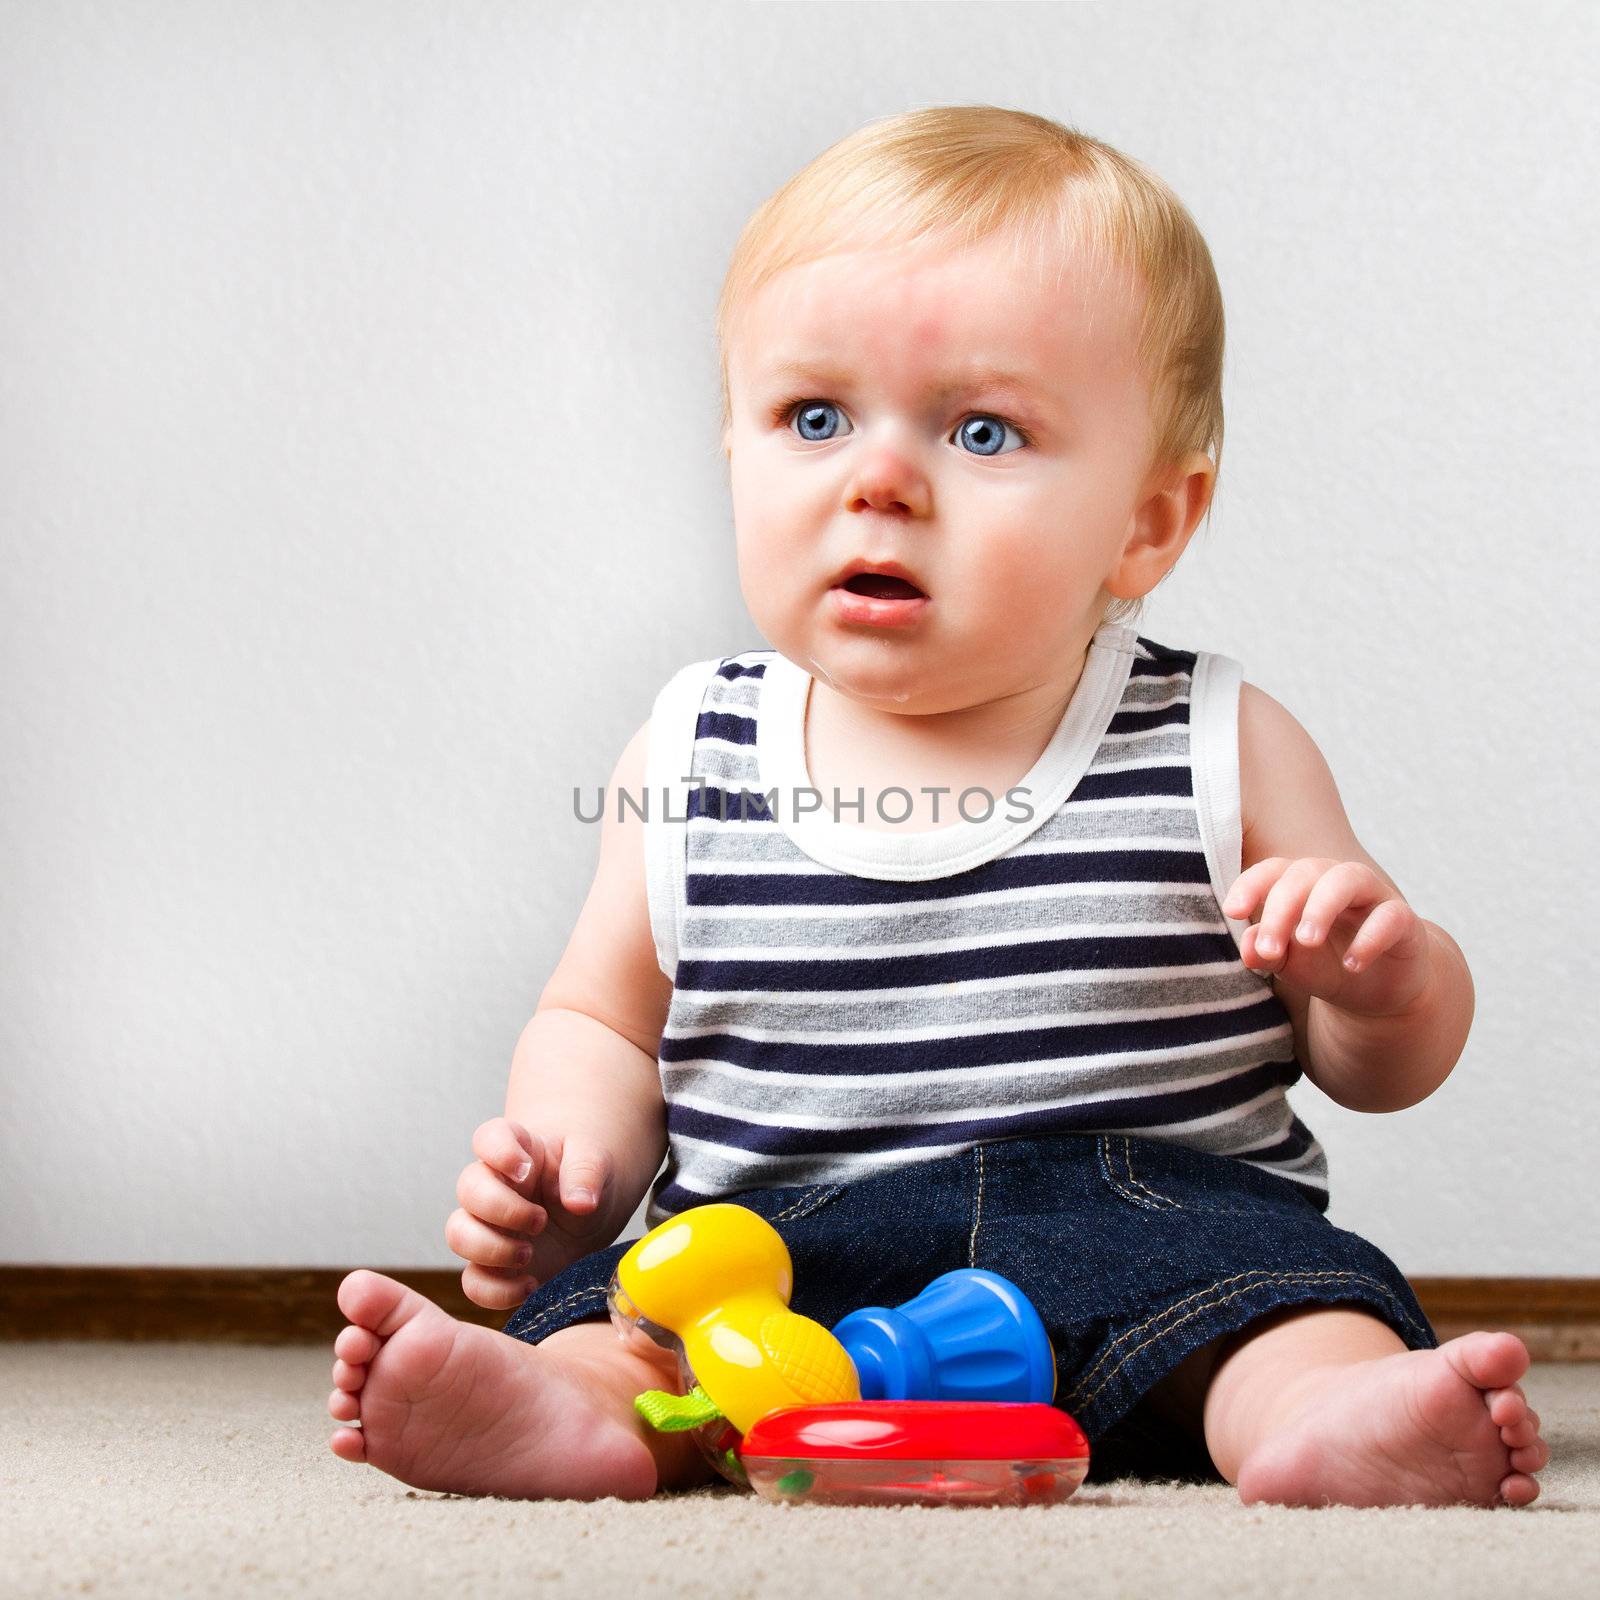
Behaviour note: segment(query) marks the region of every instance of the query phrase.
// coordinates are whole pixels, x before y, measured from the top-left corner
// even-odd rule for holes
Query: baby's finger
[[[1294,931],[1294,937],[1300,944],[1311,945],[1320,942],[1341,916],[1349,909],[1376,903],[1388,890],[1364,863],[1344,862],[1336,864],[1323,873],[1313,886],[1300,913],[1300,920]]]
[[[445,1229],[446,1242],[457,1255],[478,1265],[514,1269],[524,1269],[532,1259],[532,1244],[527,1240],[517,1238],[485,1224],[463,1209],[457,1209],[448,1217]]]
[[[564,1154],[565,1136],[559,1133],[538,1136],[538,1142],[542,1151],[542,1161],[535,1177],[539,1180],[536,1187],[530,1187],[524,1190],[549,1211],[563,1208],[564,1202],[560,1189],[560,1177]]]
[[[456,1188],[458,1203],[468,1212],[491,1225],[517,1232],[534,1234],[546,1225],[549,1216],[544,1207],[523,1197],[505,1178],[480,1162],[474,1162],[462,1170]]]
[[[487,1309],[504,1310],[518,1306],[538,1284],[531,1276],[501,1274],[470,1263],[462,1272],[462,1290],[472,1302]]]
[[[499,1116],[481,1124],[473,1135],[472,1146],[474,1154],[489,1167],[503,1174],[513,1182],[523,1186],[538,1185],[542,1145],[517,1124]]]
[[[1328,863],[1317,858],[1301,858],[1292,862],[1278,878],[1266,897],[1256,931],[1256,949],[1265,960],[1277,963],[1286,955],[1294,927],[1306,898]]]
[[[569,1138],[565,1141],[560,1170],[560,1190],[563,1203],[569,1210],[585,1212],[597,1207],[611,1180],[613,1173],[613,1161],[608,1151],[593,1141],[582,1138]]]
[[[1240,953],[1247,967],[1262,976],[1270,976],[1282,964],[1283,955],[1268,957],[1261,952],[1259,944],[1261,924],[1252,925],[1245,930],[1240,942]]]
[[[1377,906],[1367,917],[1355,934],[1346,950],[1344,965],[1349,971],[1358,971],[1370,966],[1376,958],[1398,942],[1411,923],[1413,912],[1402,902],[1390,899]]]
[[[1237,920],[1247,918],[1281,872],[1290,864],[1288,858],[1272,857],[1256,863],[1242,873],[1228,891],[1223,902],[1224,914]]]

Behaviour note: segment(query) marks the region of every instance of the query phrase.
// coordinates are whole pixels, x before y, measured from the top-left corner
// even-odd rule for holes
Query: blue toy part
[[[1055,1356],[1041,1318],[1026,1296],[1011,1281],[991,1271],[968,1268],[950,1271],[933,1280],[920,1294],[896,1308],[869,1306],[848,1314],[831,1330],[851,1357],[859,1376],[862,1399],[1052,1402],[1056,1385]]]

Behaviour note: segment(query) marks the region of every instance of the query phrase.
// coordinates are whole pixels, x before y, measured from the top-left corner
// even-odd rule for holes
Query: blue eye
[[[957,436],[974,445],[974,454],[990,456],[1011,452],[1002,450],[1007,430],[1016,435],[1021,442],[1026,442],[1019,430],[999,417],[988,414],[975,414],[963,422],[957,432]]]
[[[799,423],[800,436],[812,442],[822,442],[835,436],[831,431],[814,431],[828,428],[830,416],[843,421],[843,413],[831,402],[823,401],[797,402],[793,408],[794,420]]]

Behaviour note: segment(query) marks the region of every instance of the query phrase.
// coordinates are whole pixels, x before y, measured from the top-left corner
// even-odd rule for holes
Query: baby
[[[691,1436],[648,1429],[631,1404],[641,1390],[679,1387],[673,1357],[618,1341],[604,1300],[623,1229],[648,1191],[650,1222],[719,1198],[751,1206],[781,1232],[795,1261],[794,1309],[830,1325],[853,1308],[908,1300],[943,1270],[985,1266],[1012,1279],[1041,1312],[1057,1355],[1056,1400],[1089,1434],[1094,1476],[1194,1467],[1232,1482],[1245,1502],[1526,1505],[1549,1454],[1521,1387],[1529,1354],[1511,1333],[1478,1331],[1440,1344],[1402,1274],[1377,1246],[1329,1223],[1326,1157],[1284,1095],[1303,1072],[1340,1104],[1372,1113],[1411,1107],[1438,1087],[1461,1054],[1474,1008],[1471,976],[1451,936],[1420,917],[1355,837],[1318,746],[1226,656],[1156,644],[1124,621],[1178,560],[1211,501],[1220,459],[1223,310],[1209,251],[1188,213],[1159,177],[1104,144],[1041,117],[990,106],[929,108],[868,125],[814,161],[760,207],[741,236],[719,306],[724,416],[742,592],[767,645],[685,667],[662,690],[612,772],[594,885],[513,1059],[504,1115],[479,1126],[445,1233],[476,1304],[515,1311],[503,1333],[460,1322],[389,1277],[357,1270],[340,1285],[331,1449],[419,1487],[515,1497],[640,1498],[712,1476]]]

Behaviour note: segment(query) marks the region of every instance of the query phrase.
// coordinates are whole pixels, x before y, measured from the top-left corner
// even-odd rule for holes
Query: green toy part
[[[633,1400],[635,1408],[648,1424],[658,1431],[669,1432],[687,1431],[723,1418],[723,1414],[698,1384],[687,1394],[682,1396],[663,1391],[644,1391]]]

